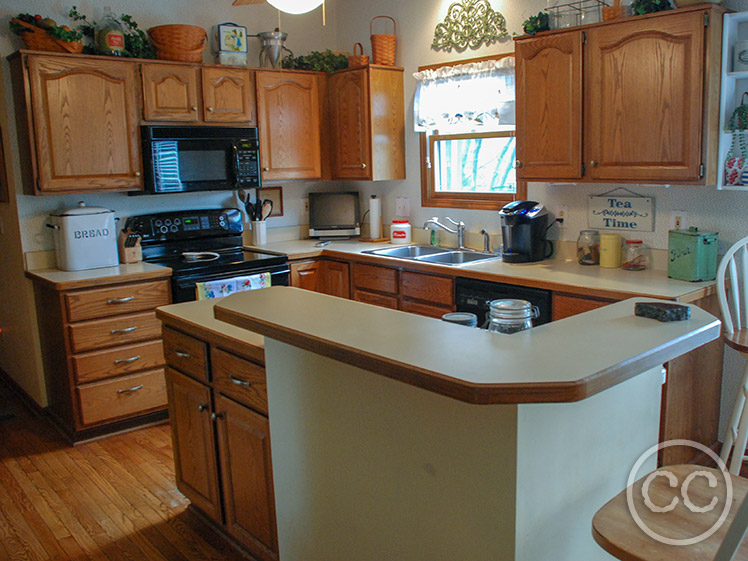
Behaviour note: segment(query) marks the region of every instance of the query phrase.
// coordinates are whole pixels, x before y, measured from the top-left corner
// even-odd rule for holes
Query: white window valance
[[[515,95],[515,79],[514,56],[504,58],[430,69],[412,74],[418,81],[414,103],[414,123],[417,133],[437,129],[441,131],[459,132],[504,130],[513,128],[515,121],[514,107]]]

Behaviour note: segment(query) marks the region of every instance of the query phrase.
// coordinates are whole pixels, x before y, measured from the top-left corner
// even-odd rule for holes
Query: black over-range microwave
[[[141,132],[145,194],[161,194],[261,187],[258,131],[256,127],[141,126]]]

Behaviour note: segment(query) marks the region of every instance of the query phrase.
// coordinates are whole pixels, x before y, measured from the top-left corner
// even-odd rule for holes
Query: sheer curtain
[[[515,123],[515,78],[514,57],[510,56],[495,60],[489,60],[422,71],[412,74],[418,81],[414,104],[414,127],[416,132],[426,132],[437,129],[442,133],[475,132],[485,132],[501,130],[513,130]]]

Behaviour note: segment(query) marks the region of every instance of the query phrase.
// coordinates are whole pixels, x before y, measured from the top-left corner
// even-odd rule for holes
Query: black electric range
[[[204,209],[139,215],[128,218],[124,229],[140,235],[144,261],[172,268],[172,302],[196,300],[196,283],[219,280],[268,272],[271,276],[271,285],[289,285],[288,256],[242,249],[242,216],[239,209]]]

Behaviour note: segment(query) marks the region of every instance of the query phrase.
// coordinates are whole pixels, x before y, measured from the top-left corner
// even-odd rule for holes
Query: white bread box
[[[57,214],[51,214],[47,226],[54,229],[54,238],[56,253],[57,267],[62,270],[73,271],[115,266],[119,264],[115,226],[114,211],[101,207],[86,207],[83,202],[79,202],[78,207],[62,211]]]

